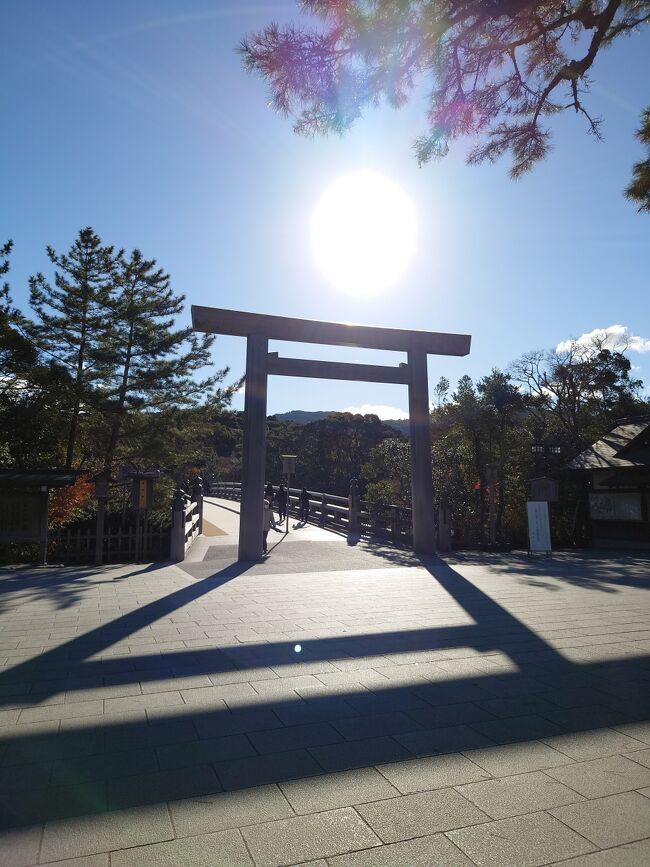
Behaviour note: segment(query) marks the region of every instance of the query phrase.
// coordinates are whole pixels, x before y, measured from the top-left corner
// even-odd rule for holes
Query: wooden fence
[[[174,495],[171,526],[160,527],[150,523],[146,512],[136,513],[137,518],[121,526],[105,529],[103,536],[103,550],[101,563],[137,563],[170,560],[174,562],[183,561],[191,545],[202,531],[203,503],[202,489],[198,486],[191,497],[179,489]],[[97,537],[96,522],[91,525],[74,525],[50,532],[48,543],[48,562],[71,564],[97,563],[96,541]]]
[[[151,524],[147,527],[133,525],[105,529],[103,563],[146,562],[169,559],[170,546],[170,527],[162,528]],[[96,526],[73,526],[50,531],[48,541],[48,563],[80,564],[93,562],[95,556]]]
[[[178,490],[174,498],[171,527],[163,528],[142,522],[104,530],[103,563],[149,562],[170,559],[174,562],[182,562],[194,541],[202,531],[203,497],[200,492],[193,494],[193,498]],[[378,504],[358,499],[353,506],[348,498],[323,492],[310,492],[310,522],[335,531],[390,539],[393,544],[409,546],[412,542],[412,509],[389,504]],[[73,564],[92,563],[95,557],[96,526],[73,526],[50,532],[48,543],[48,562]],[[214,482],[209,489],[209,495],[241,501],[241,482]],[[288,512],[295,517],[299,516],[301,489],[291,487],[288,491]]]
[[[396,545],[410,545],[412,541],[412,509],[389,504],[378,504],[363,500],[358,500],[357,508],[351,511],[349,498],[322,492],[310,492],[310,522],[331,529],[346,532],[357,532],[366,535],[390,539]],[[241,501],[241,482],[213,482],[209,489],[209,496]],[[300,512],[300,497],[301,489],[291,488],[288,491],[288,510],[291,515],[298,516]]]

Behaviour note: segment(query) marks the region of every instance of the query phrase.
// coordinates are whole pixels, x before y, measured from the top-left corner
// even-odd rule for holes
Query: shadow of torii
[[[512,661],[514,670],[478,672],[436,681],[364,689],[355,685],[328,695],[281,697],[271,695],[206,710],[197,705],[172,706],[149,720],[70,721],[60,734],[25,732],[9,726],[0,735],[0,751],[5,769],[55,760],[58,785],[74,783],[78,791],[71,802],[67,792],[52,786],[35,795],[30,791],[0,799],[0,826],[14,827],[41,821],[242,788],[434,753],[468,751],[487,744],[508,743],[645,719],[650,709],[650,701],[637,688],[650,674],[649,657],[581,664],[566,659],[521,621],[438,557],[425,557],[418,562],[474,620],[473,625],[337,636],[305,642],[304,659],[351,658],[459,646],[483,650],[501,649]],[[33,676],[37,668],[71,668],[86,682],[101,684],[107,668],[91,658],[123,638],[215,590],[251,569],[251,563],[232,564],[207,578],[177,590],[13,668],[0,676],[0,688]],[[296,662],[292,642],[273,642],[207,649],[165,652],[155,657],[129,656],[121,678],[126,682],[169,678],[169,671],[198,673]],[[408,719],[408,731],[419,733],[419,738],[401,741],[374,735],[358,750],[354,739],[344,757],[334,758],[325,748],[289,750],[273,761],[253,751],[247,736],[323,720],[338,720],[338,731],[353,731],[360,721],[367,727],[378,713],[377,725],[387,717]],[[102,779],[81,781],[75,778],[75,757],[104,755],[109,766],[119,754],[139,747],[157,748],[163,777],[126,777],[107,783]],[[605,682],[613,683],[610,703],[534,716],[523,707],[554,686],[589,687]],[[523,708],[502,732],[497,726],[481,728],[480,703],[513,701]],[[194,764],[206,769],[199,774],[185,773],[173,777],[173,769]],[[44,680],[38,700],[54,690]]]
[[[522,672],[530,662],[531,655],[552,664],[556,670],[569,670],[573,665],[518,619],[437,556],[414,558],[475,621],[475,625],[454,626],[365,635],[339,636],[309,641],[301,659],[325,660],[334,656],[382,654],[392,650],[406,651],[464,646],[484,651],[503,650]],[[96,678],[98,687],[107,668],[101,660],[88,660],[130,635],[177,611],[248,571],[255,562],[239,562],[230,564],[213,575],[179,589],[47,651],[0,674],[0,694],[3,686],[33,677],[35,669],[75,668],[76,678]],[[251,644],[216,649],[168,651],[156,657],[129,656],[128,661],[133,670],[122,674],[123,683],[133,680],[153,680],[168,676],[170,670],[189,666],[197,673],[225,671],[251,659]],[[294,655],[292,641],[260,644],[256,656],[261,664],[272,666],[285,663]],[[36,702],[59,690],[44,681]],[[0,697],[0,705],[11,703],[10,699]]]

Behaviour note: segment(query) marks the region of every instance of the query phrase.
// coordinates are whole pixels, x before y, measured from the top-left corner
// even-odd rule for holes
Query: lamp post
[[[535,470],[539,475],[543,468],[544,475],[531,479],[528,504],[529,544],[529,553],[536,551],[543,551],[550,555],[551,547],[551,503],[559,501],[559,484],[557,478],[559,466],[558,462],[562,452],[562,447],[555,443],[545,443],[537,441],[530,446],[535,459]],[[555,459],[553,478],[549,474],[549,467],[550,459]]]
[[[537,473],[542,471],[541,465],[543,461],[543,471],[547,476],[549,473],[549,458],[554,457],[557,459],[561,455],[562,449],[560,445],[552,443],[548,443],[534,442],[531,446],[531,450],[535,460]]]
[[[110,471],[104,470],[96,475],[93,479],[94,485],[94,495],[97,500],[96,533],[96,538],[94,562],[95,565],[102,565],[103,561],[103,553],[105,510],[107,500],[109,495]]]
[[[286,514],[285,534],[288,534],[289,530],[289,516],[290,494],[290,481],[291,475],[295,474],[296,462],[296,455],[282,455],[283,469],[283,474],[286,475],[287,481],[287,491]]]

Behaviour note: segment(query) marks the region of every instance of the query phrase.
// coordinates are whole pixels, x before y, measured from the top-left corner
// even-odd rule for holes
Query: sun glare
[[[323,194],[313,214],[311,224],[311,242],[314,258],[323,276],[339,290],[353,294],[374,294],[384,291],[394,285],[406,271],[414,255],[417,241],[417,219],[413,202],[399,185],[383,175],[367,171],[360,171],[343,176],[335,181]]]

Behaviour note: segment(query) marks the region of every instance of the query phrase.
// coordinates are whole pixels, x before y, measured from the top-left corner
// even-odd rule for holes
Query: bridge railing
[[[362,500],[360,504],[359,517],[361,531],[371,535],[389,538],[396,544],[412,544],[412,512],[410,508],[398,506],[393,504],[376,503]]]
[[[354,529],[361,534],[386,538],[397,544],[410,544],[412,537],[412,513],[410,508],[389,504],[381,504],[359,499],[355,514],[350,512],[350,503],[348,498],[323,492],[310,491],[310,522],[331,529],[350,532]],[[213,482],[209,491],[210,496],[241,501],[241,482]],[[290,515],[297,516],[300,512],[300,499],[301,489],[291,487],[288,491],[288,510]]]
[[[198,495],[193,499],[179,491],[176,496],[173,506],[171,532],[170,559],[174,562],[182,562],[194,541],[202,531],[203,507],[203,495]]]

